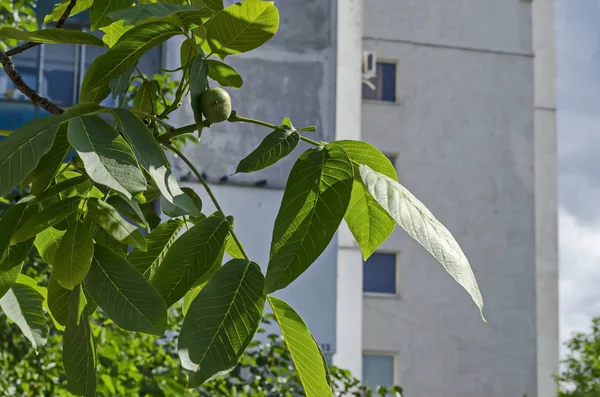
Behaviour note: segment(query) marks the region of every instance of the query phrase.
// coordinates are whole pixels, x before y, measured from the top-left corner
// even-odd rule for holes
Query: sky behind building
[[[596,0],[558,0],[556,12],[557,54],[558,69],[557,73],[559,182],[560,272],[561,337],[563,341],[574,331],[586,331],[589,327],[591,317],[600,315],[600,2]]]

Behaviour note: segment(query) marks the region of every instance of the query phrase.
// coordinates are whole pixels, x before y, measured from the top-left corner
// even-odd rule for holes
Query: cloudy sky
[[[589,319],[600,314],[600,0],[557,0],[558,94],[559,196],[560,250],[561,336],[563,340],[573,331],[586,331],[589,327]]]

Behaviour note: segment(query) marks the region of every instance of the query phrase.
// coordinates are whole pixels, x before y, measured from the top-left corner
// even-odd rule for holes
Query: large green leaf
[[[125,33],[134,27],[130,25],[125,25],[123,21],[118,21],[111,24],[100,29],[104,32],[103,40],[109,47],[113,47]],[[82,93],[86,92],[91,92],[108,86],[104,83],[101,87],[97,87],[96,89],[92,90],[87,89],[82,91]],[[130,68],[135,66],[135,63],[130,67]],[[129,70],[129,68],[125,68],[124,70]],[[117,74],[122,74],[121,72]],[[90,95],[89,93],[85,95]]]
[[[172,218],[179,217],[187,215],[191,215],[189,212],[173,204],[163,196],[160,200],[160,204],[162,212],[166,215]],[[193,213],[192,217],[196,218],[202,214],[200,212],[202,208],[202,202],[198,194],[191,188],[187,187],[180,188],[183,193],[187,196],[193,201],[194,205],[197,210]]]
[[[153,81],[144,81],[138,88],[135,96],[133,105],[133,109],[150,114],[155,114],[155,104],[158,98],[157,87]]]
[[[12,288],[16,281],[22,269],[23,265],[22,263],[11,268],[5,269],[0,270],[0,299]]]
[[[51,276],[48,283],[47,300],[48,309],[55,321],[62,326],[66,326],[68,319],[68,307],[69,297],[71,293],[71,290],[64,288],[58,283],[53,276]]]
[[[230,235],[227,239],[225,247],[225,253],[226,253],[230,256],[235,259],[244,259],[244,256],[240,248],[235,240]]]
[[[294,130],[283,128],[278,128],[264,138],[258,147],[246,157],[241,160],[235,172],[251,172],[261,170],[274,164],[291,153],[299,143],[300,139],[300,135]]]
[[[163,223],[153,230],[146,238],[147,248],[147,252],[137,249],[133,250],[128,256],[128,260],[135,268],[146,276],[146,278],[151,278],[153,274],[161,264],[183,227],[183,221],[179,219],[172,219]]]
[[[92,236],[88,229],[81,221],[77,221],[74,225],[70,226],[62,238],[57,249],[54,263],[53,276],[64,288],[71,289],[82,282],[85,276],[90,269],[94,246],[94,241]]]
[[[9,136],[0,142],[0,196],[6,194],[27,177],[28,174],[35,169],[42,156],[46,154],[51,148],[58,130],[61,119],[60,116],[49,116],[36,119],[26,124],[22,127],[16,130]]]
[[[301,380],[306,397],[319,397],[332,396],[332,390],[327,380],[327,369],[326,364],[322,358],[322,354],[319,347],[312,336],[306,324],[301,317],[289,304],[282,300],[271,296],[267,298],[272,308],[276,319],[281,329],[283,338],[286,346],[290,352],[297,372]]]
[[[203,220],[179,237],[173,244],[155,273],[151,280],[152,284],[158,291],[169,307],[180,299],[196,284],[202,282],[203,278],[210,272],[221,252],[230,229],[229,221],[220,214],[216,213]]]
[[[125,217],[125,218],[146,229],[146,230],[150,230],[150,226],[146,220],[143,212],[140,206],[136,201],[125,198],[120,195],[112,195],[105,201],[112,206]]]
[[[15,274],[10,270],[20,266],[28,254],[32,246],[33,240],[27,240],[15,245],[11,245],[11,240],[14,234],[36,210],[35,206],[30,206],[26,203],[20,203],[8,209],[0,220],[0,272],[7,272],[10,274]]]
[[[37,203],[41,203],[45,204],[45,201],[52,201],[58,196],[62,198],[81,196],[79,193],[87,194],[92,186],[87,176],[77,174],[78,176],[71,177],[61,181],[53,185],[39,196],[31,200],[30,204]]]
[[[481,311],[483,307],[483,300],[477,283],[468,260],[452,235],[434,216],[425,206],[404,187],[395,180],[373,170],[369,166],[361,164],[359,169],[362,180],[368,191],[375,199],[405,231],[435,257],[457,282],[465,288]]]
[[[121,74],[135,65],[138,60],[150,49],[162,43],[171,37],[182,33],[181,28],[166,22],[156,21],[152,21],[138,25],[131,29],[125,32],[108,52],[99,56],[95,59],[86,73],[82,85],[82,91],[90,91],[99,87],[108,86],[111,78]]]
[[[51,227],[37,234],[34,244],[38,252],[44,261],[49,264],[54,265],[55,256],[59,245],[62,238],[66,232],[65,230],[59,230],[55,228]]]
[[[55,28],[41,30],[29,32],[20,30],[12,27],[4,27],[0,29],[0,37],[25,41],[48,44],[71,44],[90,45],[103,47],[104,44],[101,39],[89,33],[80,31]]]
[[[256,263],[243,260],[233,259],[220,268],[200,291],[190,306],[183,323],[178,343],[179,353],[183,368],[189,372],[189,387],[196,387],[212,377],[225,374],[233,369],[257,330],[264,310],[265,300],[263,293],[264,279],[259,267]]]
[[[191,0],[191,4],[204,5],[214,12],[218,12],[224,8],[223,1],[224,0]]]
[[[48,24],[49,22],[58,21],[64,13],[71,2],[71,0],[64,0],[57,4],[56,4],[51,13],[45,16],[44,20],[44,24]],[[68,16],[73,16],[78,14],[84,11],[89,8],[93,4],[94,0],[77,0],[76,4],[70,12]]]
[[[191,198],[182,191],[178,184],[177,179],[171,171],[170,166],[164,152],[158,144],[150,131],[140,119],[129,111],[122,109],[115,109],[114,112],[119,119],[126,137],[131,143],[136,157],[144,169],[146,169],[155,182],[161,193],[169,202],[186,211],[186,213],[192,216],[199,216],[200,210]]]
[[[207,28],[207,38],[213,52],[223,59],[228,55],[243,53],[254,49],[265,43],[277,32],[279,24],[279,12],[273,2],[253,1],[244,1],[227,6],[208,21]]]
[[[68,300],[68,317],[63,340],[63,355],[62,353],[63,364],[67,378],[67,390],[74,395],[88,397],[94,397],[96,393],[97,378],[96,377],[96,350],[94,338],[91,328],[89,318],[91,313],[89,305],[80,285],[70,293]]]
[[[96,223],[117,241],[123,242],[144,251],[147,250],[146,242],[139,229],[122,218],[116,210],[109,204],[103,201],[93,198],[88,201],[88,210],[89,214]]]
[[[91,30],[97,30],[111,24],[112,20],[110,17],[110,13],[123,9],[130,9],[132,4],[132,0],[95,0],[90,9],[89,16],[91,23]]]
[[[190,69],[190,96],[191,104],[195,121],[201,132],[202,126],[202,112],[200,108],[200,97],[207,87],[208,65],[202,54],[200,54],[194,58],[193,62]]]
[[[342,220],[350,199],[353,179],[353,167],[346,153],[340,146],[328,145],[326,146],[308,150],[301,155],[292,168],[277,217],[275,222],[265,286],[267,294],[282,288],[289,284],[307,269],[323,252],[333,237]]]
[[[94,257],[90,271],[85,278],[85,287],[95,302],[106,314],[111,319],[120,327],[127,330],[162,336],[167,328],[167,307],[158,293],[141,274],[125,259],[104,246],[94,245]]]
[[[123,73],[116,77],[112,78],[109,84],[109,87],[112,93],[113,98],[115,99],[121,94],[125,94],[128,90],[130,83],[131,76],[136,68],[134,66]]]
[[[50,186],[71,149],[67,139],[67,125],[63,124],[60,127],[56,135],[51,149],[43,156],[41,158],[37,166],[32,172],[32,180],[31,193],[37,196],[39,195]]]
[[[91,179],[98,183],[109,187],[131,198],[133,194],[145,190],[147,185],[146,180],[130,148],[125,141],[112,126],[98,116],[85,116],[70,119],[68,129],[68,139],[70,143],[80,156],[84,163],[87,172]]]
[[[27,240],[34,237],[39,233],[67,218],[67,217],[75,212],[80,204],[82,198],[76,197],[71,197],[57,202],[45,208],[40,212],[34,216],[30,216],[17,230],[13,235],[11,239],[11,244],[16,244]]]
[[[49,329],[46,323],[43,308],[44,297],[33,287],[24,283],[17,281],[12,287],[0,300],[0,307],[6,316],[20,328],[26,338],[32,343],[33,347],[36,351],[46,343]]]
[[[376,148],[369,143],[360,141],[345,140],[335,142],[335,144],[342,146],[353,162],[354,172],[354,179],[351,199],[344,218],[362,251],[363,256],[365,260],[388,238],[395,228],[395,222],[368,192],[361,179],[358,164],[366,164],[374,170],[383,174],[397,181],[396,171],[389,159]]]
[[[233,67],[222,62],[215,60],[208,59],[207,61],[209,68],[208,74],[210,78],[216,81],[223,86],[229,86],[235,88],[239,88],[243,85],[243,81],[241,77]]]
[[[137,6],[110,12],[107,16],[114,21],[123,20],[126,25],[133,25],[144,20],[151,18],[164,18],[170,15],[178,12],[199,10],[200,6],[159,2],[158,3],[138,4]]]

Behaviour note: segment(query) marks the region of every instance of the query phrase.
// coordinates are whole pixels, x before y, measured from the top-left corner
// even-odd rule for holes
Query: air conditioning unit
[[[372,51],[364,51],[362,58],[362,70],[363,80],[367,80],[376,76],[376,63],[377,65],[376,53]]]

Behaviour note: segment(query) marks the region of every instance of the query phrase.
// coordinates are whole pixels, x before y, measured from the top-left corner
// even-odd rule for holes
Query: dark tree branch
[[[64,112],[63,109],[46,98],[41,96],[33,89],[27,85],[11,60],[4,52],[0,50],[0,64],[2,64],[4,70],[11,81],[15,84],[16,88],[29,98],[34,104],[44,109],[52,114],[60,114]]]
[[[10,57],[23,52],[29,49],[40,45],[40,43],[27,42],[10,50],[6,52],[6,56]],[[65,11],[59,19],[56,25],[56,28],[60,28],[64,25],[72,10],[75,7],[77,0],[71,0]]]

